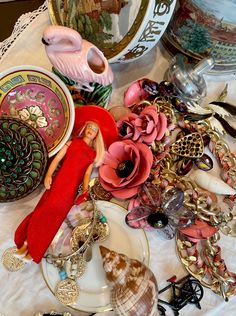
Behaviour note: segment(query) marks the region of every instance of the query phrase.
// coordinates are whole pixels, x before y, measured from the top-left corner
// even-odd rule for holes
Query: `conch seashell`
[[[156,278],[150,269],[138,260],[128,258],[126,255],[117,253],[102,246],[100,246],[100,250],[102,257],[104,270],[105,270],[107,279],[113,286],[111,293],[111,304],[117,316],[155,316],[159,315],[157,308],[157,297],[158,291]]]
[[[198,185],[202,188],[209,191],[217,194],[228,195],[234,195],[236,194],[236,190],[231,187],[222,180],[217,177],[212,175],[205,171],[199,170],[195,170],[192,174],[191,172],[191,177],[196,183]]]

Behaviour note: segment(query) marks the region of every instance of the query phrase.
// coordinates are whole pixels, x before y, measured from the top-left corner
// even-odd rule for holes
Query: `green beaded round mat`
[[[19,120],[8,117],[0,117],[0,202],[8,202],[20,199],[32,192],[41,182],[47,167],[48,155],[47,149],[43,139],[37,131],[29,125]]]

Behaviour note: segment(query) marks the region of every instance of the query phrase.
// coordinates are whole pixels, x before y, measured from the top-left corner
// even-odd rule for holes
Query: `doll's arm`
[[[69,146],[70,146],[71,142],[70,140],[69,142],[67,142],[57,154],[53,160],[52,161],[47,171],[46,175],[44,179],[44,185],[47,190],[51,188],[52,178],[53,173],[56,169],[60,161],[62,160],[66,153]]]
[[[88,190],[89,183],[91,174],[92,173],[93,165],[94,164],[90,164],[86,171],[84,175],[83,182],[83,187],[82,194],[78,195],[75,199],[74,204],[77,205],[83,202],[87,201],[88,197],[89,197]]]
[[[92,171],[93,167],[93,163],[91,164],[90,164],[86,171],[84,175],[83,182],[83,193],[85,193],[89,190],[88,189],[90,178]]]

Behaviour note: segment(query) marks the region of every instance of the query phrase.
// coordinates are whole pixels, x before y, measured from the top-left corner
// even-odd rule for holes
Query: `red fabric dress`
[[[35,208],[22,222],[18,227],[15,233],[15,241],[17,248],[22,247],[25,240],[27,240],[29,253],[35,262],[39,263],[68,213],[73,205],[79,185],[82,183],[85,172],[89,165],[94,161],[96,154],[94,150],[90,147],[81,139],[75,138],[71,143],[66,153],[63,163],[55,177],[53,178],[50,190],[46,190]]]

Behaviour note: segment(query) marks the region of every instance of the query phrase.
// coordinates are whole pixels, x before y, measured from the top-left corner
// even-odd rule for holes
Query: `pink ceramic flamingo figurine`
[[[83,39],[77,31],[63,26],[48,26],[44,31],[42,40],[45,45],[46,52],[51,63],[61,74],[67,77],[71,80],[75,81],[77,88],[89,91],[94,90],[88,83],[95,82],[105,86],[111,84],[113,80],[113,74],[107,60],[99,49],[91,43]]]

